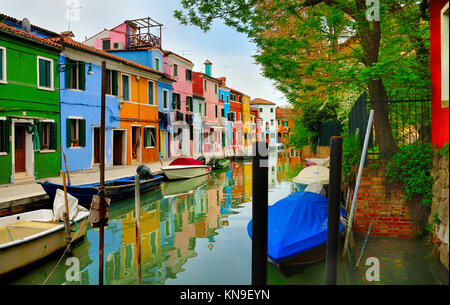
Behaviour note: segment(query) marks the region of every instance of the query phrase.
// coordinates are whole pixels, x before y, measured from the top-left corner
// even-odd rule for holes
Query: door
[[[26,136],[26,127],[23,125],[16,124],[18,125],[15,125],[15,171],[16,173],[25,172],[26,170],[26,140],[25,142]]]
[[[93,131],[94,131],[94,164],[96,164],[100,163],[100,128],[96,127],[95,127]]]
[[[113,165],[123,165],[123,136],[124,132],[122,131],[114,131],[113,134]]]
[[[140,142],[140,127],[132,127],[132,161],[138,161],[139,152]]]

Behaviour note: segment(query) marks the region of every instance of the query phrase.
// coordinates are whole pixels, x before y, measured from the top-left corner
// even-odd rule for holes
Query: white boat
[[[328,188],[329,180],[329,170],[327,167],[316,165],[312,165],[314,166],[309,166],[303,169],[292,181],[296,186],[299,191],[303,191],[309,184],[317,182],[324,186],[325,190],[329,189]]]
[[[66,242],[64,224],[58,221],[54,221],[54,214],[52,209],[41,209],[35,211],[17,214],[0,218],[0,275],[7,273],[35,262],[66,246]],[[71,230],[76,231],[71,233],[72,239],[74,241],[84,237],[86,232],[89,212],[80,210],[71,225]]]
[[[209,174],[211,170],[210,166],[207,165],[200,161],[190,158],[177,158],[168,165],[161,168],[163,172],[169,180],[186,179],[192,178],[204,175]]]
[[[193,194],[198,189],[206,184],[209,178],[209,175],[204,175],[193,178],[181,180],[171,181],[165,182],[162,187],[162,195],[166,198],[174,197],[182,195]]]

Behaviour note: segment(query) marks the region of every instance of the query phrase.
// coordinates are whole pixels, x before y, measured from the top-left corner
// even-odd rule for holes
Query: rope
[[[42,284],[43,285],[45,285],[52,275],[56,269],[57,267],[65,256],[66,253],[69,247],[75,239],[78,234],[81,230],[78,230],[73,237],[70,242],[66,247],[61,257],[56,264],[46,279]],[[84,225],[87,225],[88,223],[88,221],[86,221]]]

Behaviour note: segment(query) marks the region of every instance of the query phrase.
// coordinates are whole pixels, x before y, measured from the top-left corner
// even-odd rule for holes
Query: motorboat
[[[312,183],[317,182],[323,185],[328,194],[329,174],[329,170],[326,166],[312,165],[314,166],[309,166],[300,171],[298,175],[291,180],[295,185],[298,191],[304,191],[307,186]]]
[[[208,174],[211,172],[211,167],[208,165],[198,160],[191,158],[178,158],[173,160],[170,164],[161,168],[164,174],[169,180],[186,179],[192,178]]]

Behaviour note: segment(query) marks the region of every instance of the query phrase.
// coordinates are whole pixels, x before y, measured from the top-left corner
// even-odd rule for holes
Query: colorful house
[[[231,123],[232,145],[233,151],[235,155],[243,156],[243,131],[242,114],[243,116],[242,109],[242,103],[243,95],[241,92],[231,89],[230,94],[230,119]]]
[[[193,97],[193,92],[192,71],[194,64],[189,60],[171,51],[165,51],[164,60],[164,72],[172,77],[177,81],[173,83],[173,107],[175,119],[173,124],[174,131],[173,135],[174,137],[173,141],[174,147],[172,156],[188,155],[192,155],[194,151],[194,133],[193,116],[194,112]]]
[[[232,141],[231,134],[231,123],[229,119],[231,109],[230,106],[230,88],[226,87],[226,77],[220,77],[221,83],[219,87],[219,101],[222,106],[223,104],[223,110],[221,116],[223,119],[223,125],[224,129],[222,132],[222,147],[226,155],[228,156],[232,155],[232,149],[231,145]]]
[[[247,95],[243,94],[242,101],[242,112],[243,134],[243,143],[244,155],[251,155],[252,148],[251,133],[251,125],[250,104],[250,97]]]
[[[275,126],[276,115],[275,111],[276,105],[275,103],[265,100],[261,98],[257,98],[251,101],[251,109],[259,109],[259,115],[262,120],[262,136],[269,145],[269,147],[275,147],[277,143],[276,140],[276,124]]]
[[[159,35],[151,33],[151,29],[160,29],[163,25],[149,18],[143,18],[134,20],[128,20],[111,30],[103,30],[92,37],[84,41],[83,43],[94,48],[107,51],[112,54],[147,67],[164,74],[155,85],[155,94],[157,94],[158,105],[159,133],[159,152],[161,156],[167,158],[171,156],[171,148],[173,145],[173,123],[175,119],[172,111],[173,91],[172,84],[176,80],[164,73],[164,55],[166,53],[162,50],[161,37],[161,31],[159,31]]]
[[[204,96],[193,93],[193,99],[194,119],[193,126],[194,154],[203,154],[203,125],[204,117],[202,113],[204,108]]]
[[[60,59],[60,65],[65,67],[61,71],[60,77],[65,80],[61,85],[61,108],[62,130],[66,131],[62,136],[69,165],[69,170],[78,170],[92,167],[100,161],[100,124],[101,82],[102,76],[101,67],[102,61],[106,61],[106,107],[105,162],[107,167],[115,165],[125,165],[158,161],[158,100],[155,93],[158,89],[157,83],[164,77],[164,73],[74,41],[68,33],[64,33],[56,40],[65,47]]]
[[[432,142],[442,148],[445,144],[449,142],[449,0],[434,0],[429,2],[430,18],[430,54],[431,76],[431,116]]]
[[[193,87],[194,93],[203,97],[204,99],[204,110],[203,115],[204,119],[203,130],[203,153],[216,153],[221,152],[222,146],[221,142],[222,130],[225,128],[221,126],[220,121],[219,95],[218,90],[219,90],[220,80],[212,77],[212,63],[209,61],[205,61],[205,73],[197,72],[193,72]]]
[[[293,125],[294,124],[293,119],[294,114],[293,113],[293,109],[291,108],[286,107],[280,108],[282,107],[276,107],[276,113],[277,135],[277,143],[285,146],[287,145],[289,141],[289,137],[292,131]]]
[[[60,130],[58,58],[62,49],[61,45],[43,38],[59,35],[32,25],[28,30],[21,21],[4,15],[0,15],[0,169],[0,184],[17,183],[60,175]]]

